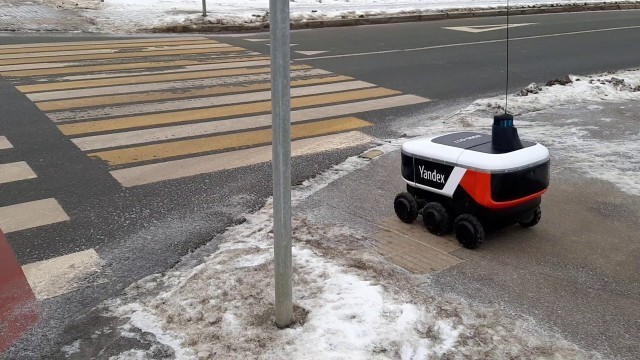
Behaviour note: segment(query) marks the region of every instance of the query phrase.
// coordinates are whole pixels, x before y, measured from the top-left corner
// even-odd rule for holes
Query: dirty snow
[[[516,116],[515,122],[523,139],[540,142],[551,150],[553,164],[595,179],[611,182],[624,192],[640,196],[640,143],[640,116],[638,112],[624,109],[640,101],[640,69],[585,76],[570,75],[568,84],[548,86],[533,84],[508,98],[508,111]],[[407,136],[433,135],[460,130],[473,130],[489,132],[493,114],[504,112],[505,96],[496,97],[478,100],[466,108],[436,121],[413,120],[411,125],[416,125],[405,132]],[[606,127],[601,127],[600,123],[606,123]]]
[[[61,349],[67,358],[73,354],[78,353],[80,350],[80,344],[81,340],[77,340],[72,343],[72,344],[65,346],[64,345]]]
[[[98,0],[38,0],[42,2],[69,9],[75,9],[81,14],[95,21],[99,30],[109,32],[125,32],[179,24],[202,23],[202,0],[106,0],[102,3]],[[489,0],[465,1],[441,0],[392,0],[388,1],[372,0],[292,0],[290,4],[292,21],[301,21],[352,18],[362,16],[406,15],[458,9],[486,9],[506,6],[506,1]],[[207,0],[208,17],[203,21],[207,23],[232,25],[265,22],[269,5],[268,0]],[[511,0],[510,5],[514,7],[525,7],[541,5],[562,5],[609,2],[615,1],[590,0],[576,1],[541,0]]]
[[[182,359],[204,359],[213,358],[236,359],[256,358],[261,359],[303,358],[308,359],[424,359],[436,357],[481,358],[542,357],[593,358],[597,355],[583,352],[571,344],[536,329],[529,322],[512,320],[491,309],[474,309],[459,300],[432,297],[419,291],[408,273],[379,258],[366,237],[349,228],[317,225],[302,217],[293,218],[294,309],[296,325],[284,330],[277,330],[274,325],[272,204],[269,200],[261,210],[247,215],[244,223],[228,229],[217,252],[196,268],[151,276],[131,286],[125,297],[109,304],[109,313],[129,320],[124,331],[135,327],[155,335],[160,343],[171,346]],[[335,180],[370,163],[361,157],[354,157],[295,188],[292,195],[294,203],[298,203]],[[385,143],[377,147],[384,152],[395,149],[398,145]]]

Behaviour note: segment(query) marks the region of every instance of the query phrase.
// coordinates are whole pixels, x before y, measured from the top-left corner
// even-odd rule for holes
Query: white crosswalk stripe
[[[29,284],[37,300],[44,300],[65,294],[87,284],[78,283],[78,280],[101,271],[102,261],[94,249],[90,249],[84,251],[78,252],[24,265],[22,269]],[[91,285],[95,286],[97,284],[93,283]]]
[[[56,122],[86,120],[119,116],[153,112],[157,112],[205,107],[269,100],[271,95],[270,91],[262,91],[239,94],[170,101],[145,104],[136,104],[124,105],[87,110],[81,110],[49,113],[50,119]],[[376,85],[360,81],[352,81],[343,83],[320,85],[295,88],[291,89],[291,96],[304,96],[334,92],[368,88]]]
[[[0,207],[0,228],[4,233],[8,233],[70,220],[69,217],[55,199],[50,198]]]
[[[0,165],[0,184],[36,178],[37,176],[25,161],[18,162],[1,164]]]
[[[0,150],[9,149],[13,148],[12,144],[11,144],[5,136],[0,136]]]

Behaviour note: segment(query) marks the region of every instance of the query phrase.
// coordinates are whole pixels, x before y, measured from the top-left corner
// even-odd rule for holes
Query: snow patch
[[[80,351],[80,346],[81,340],[77,340],[72,343],[72,344],[64,346],[61,349],[64,353],[67,358],[71,355]]]
[[[176,358],[181,359],[197,359],[192,351],[182,347],[183,338],[177,334],[163,330],[162,325],[162,320],[144,308],[141,304],[135,303],[125,305],[115,308],[113,314],[114,316],[125,317],[129,319],[129,325],[148,333],[155,335],[157,341],[162,344],[168,346],[174,350]],[[129,356],[138,356],[141,350],[133,350],[119,355],[118,359],[137,359]],[[125,329],[124,333],[133,334],[125,330],[131,329],[125,325]],[[137,337],[134,335],[129,335],[132,337]]]
[[[542,143],[549,148],[553,159],[552,163],[566,169],[571,169],[589,177],[614,183],[621,191],[634,195],[640,195],[640,157],[636,156],[640,151],[640,118],[633,114],[615,118],[601,116],[605,110],[623,103],[640,101],[640,69],[588,76],[569,75],[570,82],[565,85],[540,86],[533,84],[524,91],[508,97],[508,111],[516,116],[516,122],[521,138]],[[412,127],[404,133],[408,136],[436,135],[455,131],[471,131],[490,132],[492,115],[504,112],[504,95],[490,98],[477,100],[468,107],[437,121],[421,121],[429,125]],[[606,122],[605,128],[599,125]]]
[[[99,30],[103,32],[129,32],[137,30],[188,24],[207,24],[236,25],[262,23],[268,20],[269,0],[219,0],[207,2],[207,17],[202,19],[202,0],[106,0],[102,3],[98,0],[38,0],[59,7],[76,10],[82,15],[95,21]],[[290,2],[292,21],[297,22],[376,16],[405,15],[464,10],[483,10],[505,7],[504,1],[494,0],[467,0],[461,1],[445,0],[296,0]],[[556,0],[511,0],[511,7],[532,7],[544,5],[565,6],[616,1],[590,0],[583,0],[579,2],[560,2]]]

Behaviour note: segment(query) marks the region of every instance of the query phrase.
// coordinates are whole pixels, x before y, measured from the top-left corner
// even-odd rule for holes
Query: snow
[[[632,195],[640,195],[640,159],[637,155],[640,151],[640,119],[634,112],[620,116],[626,104],[640,101],[640,69],[624,71],[586,76],[569,75],[571,82],[565,85],[540,86],[532,83],[524,90],[508,97],[508,111],[516,116],[515,121],[521,138],[539,142],[550,149],[553,164],[592,178],[613,183],[620,190]],[[489,133],[492,115],[504,112],[504,95],[478,100],[468,107],[437,121],[430,121],[427,126],[412,127],[406,132],[406,136],[435,135],[460,130],[477,130]],[[601,115],[608,111],[617,114],[616,118]],[[415,119],[414,123],[428,123],[423,119]],[[608,123],[605,131],[599,125],[603,122]]]
[[[67,358],[71,356],[72,354],[77,353],[80,351],[80,346],[81,340],[77,340],[72,343],[72,344],[64,346],[61,349]]]
[[[97,0],[39,0],[39,1],[61,7],[78,10],[81,14],[96,21],[98,30],[109,32],[125,32],[181,24],[185,24],[202,22],[202,0],[106,0],[102,3]],[[474,9],[488,9],[506,6],[506,1],[487,0],[465,1],[440,0],[293,0],[290,3],[292,21],[301,21],[352,18],[363,16],[403,15],[425,13],[447,10]],[[208,23],[236,25],[264,22],[267,15],[269,4],[268,0],[216,0],[207,2],[208,17],[204,21]],[[614,1],[591,0],[573,1],[543,0],[510,0],[511,7],[525,7],[543,5],[563,5],[610,2]]]
[[[151,276],[129,287],[126,298],[110,303],[111,313],[129,320],[124,330],[136,327],[147,333],[155,334],[158,341],[174,349],[177,358],[274,359],[290,358],[319,359],[427,359],[436,357],[479,358],[488,357],[542,357],[591,358],[596,355],[583,352],[567,342],[532,328],[528,322],[511,320],[492,309],[475,309],[457,300],[412,294],[407,289],[415,286],[407,274],[382,259],[367,247],[365,237],[350,228],[314,224],[304,216],[295,217],[293,223],[294,310],[296,322],[290,329],[278,330],[274,325],[272,204],[270,200],[260,211],[245,215],[246,221],[227,230],[217,251],[202,264],[192,269]],[[359,157],[353,157],[296,187],[292,195],[294,203],[298,203],[343,176],[373,162]],[[397,149],[397,143],[385,142],[376,148],[384,152]],[[120,356],[144,356],[137,350]]]

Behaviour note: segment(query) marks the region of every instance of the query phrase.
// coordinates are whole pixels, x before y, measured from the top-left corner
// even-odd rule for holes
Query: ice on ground
[[[64,346],[61,349],[67,358],[73,354],[78,353],[80,350],[80,346],[81,340],[77,340],[72,343],[72,344]]]
[[[264,22],[268,18],[269,0],[223,0],[207,1],[207,18],[202,20],[202,0],[105,0],[101,2],[97,0],[38,0],[45,3],[65,8],[78,10],[81,14],[94,20],[99,30],[110,32],[124,32],[183,24],[198,23],[207,23],[232,25],[258,23]],[[506,2],[498,0],[455,1],[451,0],[391,0],[387,1],[373,0],[290,0],[291,21],[301,21],[352,18],[367,16],[400,15],[426,13],[447,10],[474,9],[486,9],[504,7]],[[551,0],[510,0],[510,7],[529,7],[543,5],[564,5],[611,2],[600,0],[564,1]]]
[[[627,104],[637,104],[640,99],[640,69],[587,76],[569,75],[566,85],[541,86],[533,83],[519,93],[508,96],[508,111],[516,116],[516,125],[522,138],[542,143],[550,149],[553,165],[576,171],[583,175],[613,183],[621,190],[632,195],[640,195],[640,145],[640,116],[637,111],[619,111]],[[405,133],[408,136],[433,135],[462,130],[474,130],[489,132],[493,114],[504,112],[505,100],[503,96],[477,100],[466,108],[436,121],[414,118]]]
[[[247,215],[244,223],[228,229],[217,252],[196,268],[185,271],[174,271],[144,279],[128,289],[129,298],[111,303],[111,312],[129,319],[129,325],[154,333],[163,344],[168,344],[188,358],[194,354],[200,359],[214,358],[235,359],[257,358],[262,359],[302,358],[309,359],[425,359],[437,357],[478,358],[545,357],[590,358],[597,356],[585,352],[562,340],[544,333],[526,321],[512,320],[491,309],[474,309],[459,300],[436,298],[422,292],[405,271],[381,259],[364,236],[346,227],[333,227],[315,224],[303,217],[295,217],[293,223],[293,269],[295,325],[280,331],[274,325],[272,205],[270,201],[261,210]],[[292,197],[298,203],[340,177],[371,162],[354,156],[343,163],[295,188]],[[384,144],[377,148],[390,150],[396,147]],[[149,288],[159,291],[150,293]]]

